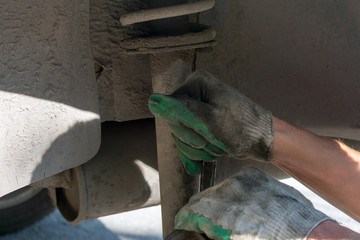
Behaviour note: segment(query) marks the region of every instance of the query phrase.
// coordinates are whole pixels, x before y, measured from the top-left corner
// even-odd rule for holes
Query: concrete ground
[[[41,221],[19,232],[0,237],[0,240],[64,240],[62,239],[72,240],[158,240],[162,239],[161,232],[161,210],[159,206],[149,208],[110,216],[84,222],[79,225],[73,225],[69,224],[63,219],[57,210]],[[317,196],[308,189],[293,179],[286,179],[282,181],[294,187],[302,192],[308,198],[313,202],[316,208],[324,212],[345,226],[349,227],[355,231],[360,232],[360,224],[350,218]]]

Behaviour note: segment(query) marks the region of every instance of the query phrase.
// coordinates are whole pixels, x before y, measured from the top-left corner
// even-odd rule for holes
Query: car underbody
[[[188,176],[183,169],[168,126],[160,120],[154,120],[147,106],[148,99],[152,92],[170,94],[193,71],[200,69],[208,71],[221,80],[237,89],[278,117],[322,136],[338,138],[357,148],[360,142],[359,53],[360,2],[354,1],[313,1],[307,0],[285,1],[247,0],[235,1],[133,0],[97,0],[42,2],[21,0],[14,2],[2,2],[0,6],[0,61],[0,182],[0,197],[27,185],[48,188],[53,202],[67,220],[74,223],[110,214],[132,210],[161,203],[162,207],[164,238],[173,232],[173,219],[176,212],[199,188],[201,177]],[[248,165],[255,166],[281,179],[285,174],[272,165],[225,158],[217,162],[215,182],[219,182]]]

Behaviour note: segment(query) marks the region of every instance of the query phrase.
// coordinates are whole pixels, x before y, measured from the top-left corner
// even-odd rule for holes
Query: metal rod
[[[215,182],[216,170],[216,161],[210,162],[203,161],[203,166],[201,174],[200,183],[200,191],[203,191],[210,187],[214,186]]]
[[[138,11],[122,15],[120,18],[120,23],[124,26],[130,25],[136,23],[144,22],[148,21],[180,16],[192,14],[205,11],[211,9],[215,4],[215,0],[206,0],[198,2],[182,4],[166,7]]]
[[[192,232],[177,230],[175,230],[164,239],[166,240],[209,240],[209,239],[205,234],[201,234],[196,232]]]

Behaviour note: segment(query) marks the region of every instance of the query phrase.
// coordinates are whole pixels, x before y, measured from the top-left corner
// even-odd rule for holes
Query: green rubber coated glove
[[[169,96],[158,94],[154,94],[150,97],[149,104],[149,108],[154,115],[167,121],[171,126],[176,146],[177,145],[182,162],[187,172],[192,175],[200,174],[201,170],[201,164],[198,160],[211,161],[215,160],[217,156],[225,155],[239,159],[251,159],[265,161],[269,161],[271,156],[271,150],[273,139],[272,113],[262,108],[233,88],[220,81],[205,71],[197,71],[192,74],[187,79],[174,93]]]
[[[305,239],[314,227],[326,220],[330,219],[329,217],[315,209],[310,201],[305,198],[300,192],[276,180],[262,172],[254,168],[248,168],[228,179],[216,186],[208,189],[193,196],[188,203],[177,214],[175,218],[175,228],[180,230],[195,231],[199,233],[205,233],[210,239],[223,240],[244,240],[267,239],[274,240]]]

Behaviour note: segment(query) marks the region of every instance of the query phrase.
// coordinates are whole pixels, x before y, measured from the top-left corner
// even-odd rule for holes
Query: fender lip
[[[36,10],[29,1],[20,1],[21,4],[6,3],[1,6],[4,11],[15,13],[5,16],[0,23],[0,29],[9,32],[0,38],[0,45],[6,48],[0,52],[1,65],[0,77],[0,196],[32,183],[87,162],[95,155],[99,148],[101,139],[100,128],[99,100],[90,43],[89,14],[89,1],[80,1],[70,5],[65,1],[60,1],[43,5]],[[18,19],[25,19],[24,24],[18,25]],[[36,12],[41,11],[41,16]]]

